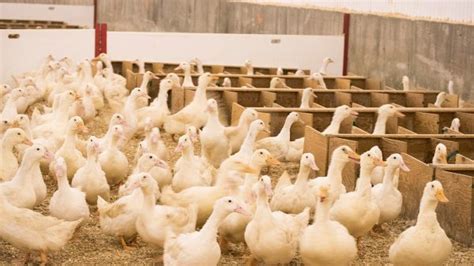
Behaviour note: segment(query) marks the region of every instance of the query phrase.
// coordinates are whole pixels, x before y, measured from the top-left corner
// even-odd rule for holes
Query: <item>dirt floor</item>
[[[160,260],[162,251],[148,246],[139,237],[135,249],[128,251],[124,251],[116,238],[103,234],[100,228],[96,207],[91,207],[92,218],[78,230],[72,240],[60,251],[49,254],[49,264],[161,264]],[[359,258],[352,264],[357,265],[370,264],[375,265],[388,264],[388,251],[390,246],[401,232],[415,222],[399,219],[385,226],[385,232],[365,236],[362,241],[363,248],[359,251]],[[454,248],[449,260],[449,265],[474,265],[474,248],[470,248],[453,241]],[[230,243],[230,251],[222,256],[220,265],[243,265],[250,253],[244,244],[234,245]],[[9,264],[22,262],[24,258],[24,252],[17,249],[0,239],[0,264]],[[107,131],[107,123],[110,113],[104,113],[93,121],[87,123],[91,135],[101,136]],[[275,182],[285,169],[292,175],[296,175],[299,165],[295,163],[286,163],[279,166],[264,170],[264,174],[269,174]],[[57,187],[55,181],[45,175],[48,191],[48,198],[39,206],[35,210],[44,214],[48,214],[48,206],[50,197]],[[130,162],[132,162],[139,139],[135,138],[126,147],[125,152]],[[162,137],[172,152],[176,145],[167,134],[162,134]],[[34,253],[29,262],[39,263],[39,257]],[[178,159],[179,155],[172,153],[170,166]],[[302,265],[298,258],[292,261],[291,265]],[[111,193],[116,197],[118,188],[114,187]],[[196,152],[200,149],[196,145]]]

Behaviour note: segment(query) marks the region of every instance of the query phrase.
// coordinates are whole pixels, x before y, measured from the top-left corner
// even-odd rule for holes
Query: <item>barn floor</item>
[[[76,234],[63,250],[49,254],[50,264],[145,264],[160,263],[162,251],[148,246],[139,237],[135,249],[127,251],[123,250],[116,238],[103,234],[100,229],[96,207],[91,207],[92,219],[86,224],[77,230]],[[354,263],[355,265],[370,264],[388,264],[388,249],[395,239],[403,230],[412,225],[415,222],[399,219],[385,226],[385,232],[371,234],[364,237],[362,241],[363,248],[359,251],[359,257]],[[470,248],[453,241],[454,248],[449,261],[449,265],[474,265],[474,248]],[[243,265],[249,253],[244,244],[235,245],[230,244],[230,252],[223,254],[220,265]],[[0,239],[0,264],[9,264],[21,262],[26,254]],[[87,124],[91,135],[102,136],[106,131],[110,113],[104,112],[93,121]],[[296,175],[298,168],[298,163],[286,163],[265,171],[272,177],[275,182],[285,169],[292,175]],[[48,191],[48,198],[36,210],[47,215],[49,199],[56,189],[56,182],[45,175]],[[135,138],[131,141],[131,145],[127,145],[125,152],[130,162],[132,162],[139,139]],[[172,152],[176,145],[167,134],[162,134],[162,137]],[[180,156],[174,153],[171,157],[171,167]],[[39,257],[34,254],[29,262],[39,263]],[[290,264],[295,265],[301,265],[300,259],[296,259]],[[114,187],[111,195],[116,196],[118,188]],[[196,150],[200,149],[196,145]]]

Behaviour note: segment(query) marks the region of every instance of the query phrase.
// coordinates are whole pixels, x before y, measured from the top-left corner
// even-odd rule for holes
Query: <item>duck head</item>
[[[184,135],[180,137],[178,141],[178,144],[175,149],[175,152],[181,152],[190,147],[194,144],[193,143],[191,139],[188,135]]]
[[[205,87],[207,88],[210,83],[217,80],[219,78],[215,76],[213,76],[208,72],[205,73],[199,76],[198,81],[198,86],[202,88]]]
[[[254,152],[251,158],[252,163],[260,167],[269,166],[279,165],[281,163],[276,159],[274,158],[268,150],[264,149],[259,149],[255,151]]]
[[[33,161],[38,161],[42,159],[43,159],[49,162],[54,158],[53,154],[47,150],[44,146],[37,144],[33,144],[33,145],[26,149],[25,152],[24,156],[24,160]]]
[[[303,124],[305,124],[303,120],[301,120],[299,113],[295,112],[291,112],[287,117],[286,120],[290,122],[291,123],[297,122],[298,121]]]
[[[271,133],[266,127],[264,122],[260,119],[258,119],[254,121],[250,124],[250,130],[257,132],[263,131],[267,133]]]
[[[452,130],[459,132],[459,131],[461,124],[460,119],[458,118],[454,118],[451,123],[450,128]]]
[[[75,117],[70,118],[68,125],[72,131],[77,133],[80,132],[84,133],[88,133],[90,131],[85,126],[83,121],[81,117],[77,116],[73,116]]]
[[[386,104],[381,106],[380,106],[377,111],[379,115],[383,115],[387,117],[391,117],[395,116],[400,117],[405,117],[405,115],[399,111],[398,110],[394,105],[390,104]]]
[[[63,157],[59,156],[57,157],[55,157],[53,163],[53,168],[56,178],[58,178],[58,179],[66,176],[67,172],[67,165]]]
[[[116,114],[113,114],[110,121],[110,125],[119,125],[126,126],[127,124],[127,123],[123,115],[118,113],[114,113]]]
[[[301,158],[300,160],[300,164],[301,166],[309,168],[315,171],[318,171],[319,169],[317,165],[316,164],[315,159],[313,154],[309,153],[304,153]]]
[[[192,142],[195,143],[199,140],[199,134],[200,130],[193,126],[188,126],[186,129],[186,135],[189,136]]]
[[[405,163],[402,156],[400,154],[396,153],[389,156],[386,161],[387,165],[387,167],[391,167],[397,169],[395,168],[400,168],[402,171],[409,172],[410,170],[406,164]]]
[[[214,99],[209,99],[207,102],[207,112],[211,114],[216,114],[218,112],[218,108],[217,101]]]
[[[213,208],[215,212],[217,212],[223,215],[227,215],[234,212],[239,213],[246,216],[250,216],[251,214],[245,209],[244,209],[243,205],[237,198],[233,197],[223,197],[216,201]]]
[[[150,71],[146,71],[144,74],[144,78],[143,76],[144,80],[145,78],[149,80],[152,79],[159,79],[159,77],[154,74],[154,73]]]
[[[23,129],[19,128],[11,128],[7,130],[6,129],[5,135],[4,135],[2,140],[4,141],[7,140],[15,144],[21,144],[32,145],[33,143],[28,137]]]
[[[258,182],[254,185],[253,189],[256,194],[259,195],[267,197],[267,198],[272,196],[273,194],[273,192],[271,183],[271,179],[268,175],[264,175],[259,178]]]
[[[160,90],[163,90],[167,92],[171,90],[173,88],[174,84],[172,80],[168,78],[163,79],[160,83]]]
[[[447,147],[442,143],[438,143],[435,149],[435,154],[434,154],[432,163],[435,164],[447,164]]]
[[[428,182],[425,186],[424,191],[424,195],[430,199],[430,200],[435,201],[443,202],[444,203],[449,202],[448,198],[445,196],[443,187],[441,183],[437,180],[430,182]]]
[[[151,153],[145,153],[139,158],[138,162],[138,166],[141,171],[148,171],[152,169],[154,167],[159,167],[164,169],[168,169],[168,164],[162,160],[158,158],[159,157]]]
[[[186,71],[190,71],[191,67],[191,65],[187,62],[182,62],[173,70],[177,71],[178,70],[182,70],[186,72]]]
[[[254,120],[258,119],[258,114],[256,110],[252,108],[247,108],[242,112],[241,116],[243,117],[244,121],[249,122],[256,121]]]
[[[385,162],[380,158],[379,158],[377,154],[370,150],[365,152],[360,156],[360,160],[361,168],[363,168],[372,169],[378,166],[382,166],[383,167],[387,166],[386,162]]]
[[[359,114],[350,107],[346,105],[342,105],[338,107],[335,110],[333,117],[333,119],[337,118],[338,119],[341,121],[347,118],[352,115],[357,117]]]
[[[173,86],[179,87],[181,86],[180,84],[180,80],[178,75],[174,73],[170,73],[166,75],[166,79],[168,79],[172,81]]]
[[[91,136],[87,141],[86,149],[88,155],[95,155],[99,154],[102,150],[101,146],[100,145],[99,139],[93,136]]]
[[[331,161],[333,160],[344,161],[342,162],[347,162],[351,161],[358,162],[360,161],[360,155],[353,151],[350,147],[346,145],[342,145],[337,148],[332,152]]]
[[[30,121],[28,116],[24,114],[18,114],[15,118],[12,124],[12,127],[18,127],[24,129],[28,128],[30,124]]]

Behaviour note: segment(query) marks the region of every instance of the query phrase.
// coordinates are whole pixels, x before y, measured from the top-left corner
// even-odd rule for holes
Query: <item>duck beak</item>
[[[25,139],[23,142],[23,144],[29,145],[33,145],[33,142],[29,139]]]
[[[402,160],[400,164],[400,169],[406,172],[410,172],[410,170],[408,166],[407,166],[403,160]]]
[[[47,150],[43,156],[43,160],[44,159],[49,162],[53,160],[54,156],[51,152],[48,151]]]
[[[183,70],[184,69],[180,66],[179,66],[174,69],[175,71],[179,70]]]
[[[351,111],[351,115],[352,115],[357,117],[359,114],[359,113],[355,111]]]
[[[317,171],[319,171],[320,170],[316,164],[316,162],[315,161],[311,161],[311,162],[310,166],[312,170]]]
[[[211,80],[211,82],[218,81],[219,77],[215,76],[211,76],[210,82]]]
[[[168,168],[167,164],[163,161],[162,160],[158,160],[155,164],[155,166],[165,169],[169,169]]]
[[[89,129],[85,126],[83,124],[80,128],[80,130],[83,131],[81,132],[85,134],[89,133]]]
[[[439,201],[444,203],[449,202],[448,198],[445,196],[444,191],[442,188],[440,189],[438,189],[435,195],[438,200]]]
[[[268,128],[264,128],[263,131],[264,132],[270,134],[271,132]]]
[[[280,165],[280,161],[276,159],[273,157],[269,157],[266,161],[267,164],[270,165]]]
[[[405,118],[405,114],[401,113],[400,111],[396,111],[396,113],[395,113],[397,117],[403,118],[404,116]]]
[[[178,144],[175,149],[175,152],[182,152],[184,148],[182,144]]]
[[[360,155],[355,152],[351,151],[348,154],[349,159],[354,160],[352,161],[359,162],[360,160]]]
[[[380,166],[383,167],[387,166],[387,163],[382,160],[378,158],[377,158],[372,161],[374,161],[374,165],[376,166]]]
[[[298,119],[298,121],[304,125],[306,125],[306,124],[302,119]]]
[[[243,208],[242,206],[239,206],[235,208],[234,211],[235,212],[239,213],[245,216],[251,216],[251,213]]]
[[[312,93],[312,94],[314,98],[318,98],[318,96],[314,93]]]

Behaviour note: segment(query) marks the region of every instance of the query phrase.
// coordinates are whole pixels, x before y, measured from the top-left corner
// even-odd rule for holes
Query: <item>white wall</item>
[[[237,34],[212,34],[190,33],[156,33],[134,32],[108,32],[108,54],[115,60],[128,60],[141,59],[145,61],[164,62],[175,62],[186,61],[198,56],[204,64],[242,65],[246,59],[251,59],[255,66],[265,66],[272,67],[276,66],[301,68],[318,70],[324,57],[332,57],[336,63],[329,66],[328,72],[337,75],[342,74],[343,50],[343,36],[313,36],[291,35],[259,35]],[[270,43],[275,39],[279,39],[280,43]]]
[[[11,75],[17,74],[37,69],[45,57],[50,54],[59,59],[65,56],[69,57],[76,61],[94,58],[94,53],[95,31],[91,29],[76,29],[68,30],[64,29],[58,30],[36,30],[0,30],[0,83],[11,83]],[[8,34],[18,34],[21,36],[17,39],[9,39]]]
[[[74,5],[60,5],[38,4],[12,3],[0,3],[0,19],[13,19],[36,20],[44,20],[63,21],[68,24],[82,26],[89,28],[93,28],[94,18],[94,8],[92,5],[88,6]]]
[[[333,8],[341,10],[347,9],[362,12],[396,14],[401,14],[413,17],[417,17],[436,20],[447,20],[465,23],[474,23],[474,0],[242,0],[246,2],[271,3],[290,5],[300,5],[313,6],[327,8]]]

